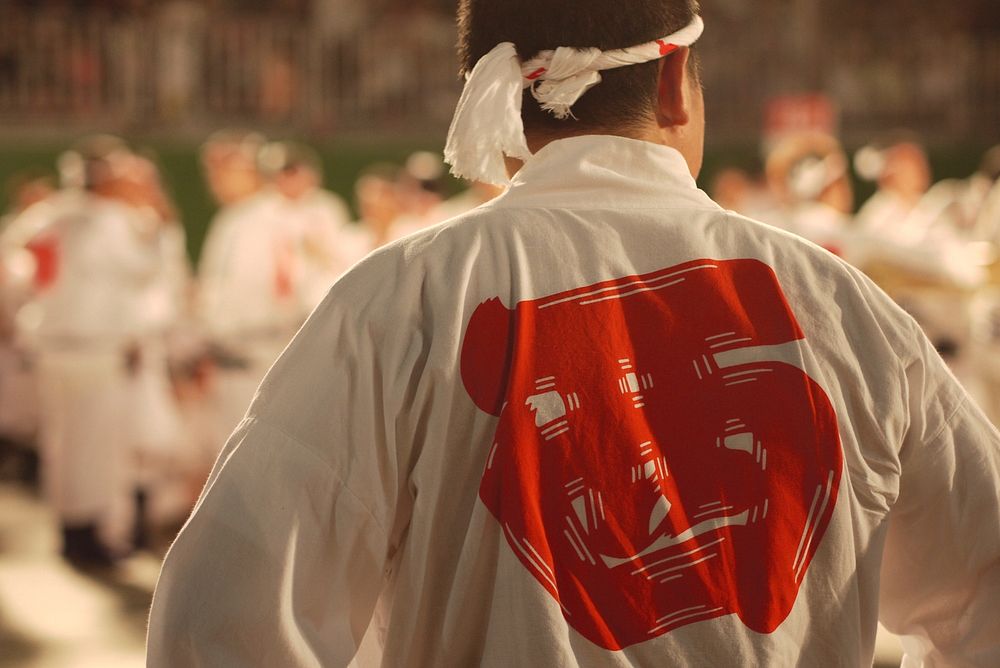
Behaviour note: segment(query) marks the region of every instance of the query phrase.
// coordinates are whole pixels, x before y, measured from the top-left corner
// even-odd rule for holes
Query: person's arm
[[[351,661],[365,632],[380,591],[388,550],[388,536],[376,517],[317,453],[271,425],[249,418],[238,428],[189,522],[169,552],[158,583],[151,614],[147,652],[148,666],[345,666]]]
[[[193,514],[166,557],[151,610],[147,655],[149,666],[347,666],[370,623],[389,563],[408,520],[405,464],[396,463],[406,454],[395,440],[394,411],[387,409],[380,369],[384,363],[398,370],[391,343],[383,341],[369,318],[345,313],[347,305],[370,302],[339,288],[314,314],[264,381],[254,405],[221,454]]]
[[[921,332],[914,332],[921,342],[920,353],[907,367],[909,425],[900,453],[899,497],[890,512],[882,571],[880,617],[887,629],[904,637],[905,666],[1000,666],[1000,435],[962,389]]]

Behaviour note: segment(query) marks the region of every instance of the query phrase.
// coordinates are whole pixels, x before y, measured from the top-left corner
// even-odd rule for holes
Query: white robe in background
[[[851,248],[851,218],[839,211],[821,202],[804,202],[789,208],[786,227],[782,228],[826,249],[839,256],[848,259]]]
[[[881,238],[892,239],[901,243],[912,244],[917,243],[923,238],[924,230],[911,228],[907,224],[909,215],[913,212],[915,205],[907,202],[893,192],[884,190],[877,190],[861,207],[856,216],[856,223],[860,230],[868,234]]]
[[[981,207],[976,218],[974,229],[975,238],[989,241],[1000,246],[1000,179],[992,184],[983,199]]]
[[[181,418],[169,375],[169,336],[187,314],[187,300],[191,284],[191,269],[187,255],[184,229],[179,221],[164,222],[148,217],[144,221],[154,236],[151,242],[157,253],[149,260],[156,265],[150,268],[155,277],[147,286],[140,300],[138,348],[140,356],[138,369],[129,379],[130,428],[129,437],[140,463],[137,484],[151,492],[161,480],[166,468],[165,463],[177,456],[183,440]],[[138,215],[151,216],[152,212],[140,211]]]
[[[350,214],[346,205],[340,197],[331,192],[318,188],[294,200],[276,193],[271,202],[271,213],[278,228],[284,228],[291,237],[295,264],[294,273],[295,291],[300,315],[304,319],[322,299],[333,282],[360,258],[348,237],[350,233],[346,228],[350,223]]]
[[[266,378],[252,407],[227,444],[187,525],[167,555],[152,606],[147,655],[149,666],[346,666],[367,632],[381,649],[383,666],[871,666],[878,619],[906,640],[911,665],[1000,665],[1000,437],[956,382],[912,320],[856,270],[806,241],[722,210],[695,186],[680,153],[662,146],[621,138],[588,136],[554,141],[525,163],[507,193],[482,208],[375,252],[338,281]],[[737,499],[740,482],[726,466],[691,467],[694,458],[717,456],[758,476],[783,476],[789,487],[752,512]],[[655,598],[666,588],[694,586],[716,582],[703,596],[736,596],[748,604],[736,615],[729,603]],[[666,414],[682,429],[719,429],[710,441],[645,435]],[[781,442],[746,431],[808,424],[814,436]],[[760,533],[794,537],[735,554],[739,539]],[[758,613],[793,588],[783,612],[762,623]],[[630,491],[625,497],[599,493],[612,480]],[[723,497],[690,507],[700,489]],[[750,273],[732,283],[720,278],[739,266]],[[682,361],[668,374],[656,360],[673,356]],[[656,505],[629,505],[656,489]],[[647,530],[651,545],[622,542]],[[715,387],[718,401],[690,402]],[[629,615],[604,615],[607,606],[629,609]],[[774,340],[769,328],[796,326]],[[767,574],[738,585],[743,573]],[[595,588],[614,579],[628,587]],[[729,404],[739,396],[752,410]]]
[[[295,241],[291,229],[281,224],[272,214],[278,195],[271,191],[265,191],[220,210],[212,222],[201,256],[198,273],[199,290],[196,312],[208,338],[236,361],[236,366],[221,366],[215,376],[213,409],[217,417],[218,448],[242,417],[261,379],[293,335],[299,321],[299,312],[295,290]]]
[[[26,246],[62,216],[78,207],[83,195],[78,189],[65,189],[56,192],[22,211],[4,218],[0,223],[0,317],[0,394],[0,434],[18,441],[31,443],[40,427],[37,371],[32,363],[30,354],[23,342],[17,339],[16,318],[20,309],[34,297],[39,270],[37,259]]]
[[[278,195],[270,191],[265,191],[220,210],[211,223],[202,252],[198,270],[199,290],[198,313],[210,337],[215,340],[236,346],[244,344],[248,336],[269,337],[294,330],[294,313],[293,274],[294,270],[293,237],[291,230],[282,227],[272,214]]]
[[[46,498],[65,525],[96,524],[108,546],[127,550],[132,513],[132,496],[135,484],[134,451],[129,440],[130,414],[125,352],[142,334],[142,299],[159,268],[156,245],[141,237],[133,209],[107,199],[81,194],[76,206],[61,213],[44,231],[57,259],[54,278],[19,315],[19,322],[37,350],[42,427],[40,442],[43,488]]]

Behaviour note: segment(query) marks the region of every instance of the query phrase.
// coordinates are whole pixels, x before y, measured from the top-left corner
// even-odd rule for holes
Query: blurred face
[[[846,214],[850,214],[853,210],[853,188],[846,175],[830,185],[822,194],[820,198],[821,202],[841,213]]]
[[[150,211],[165,221],[175,219],[176,213],[163,188],[158,169],[153,162],[143,157],[130,154],[115,155],[110,161],[111,167],[109,179],[99,189],[100,194],[137,208]]]
[[[400,207],[407,213],[417,216],[421,216],[426,214],[441,202],[441,195],[425,189],[418,182],[405,178],[396,188]]]
[[[751,185],[749,179],[745,173],[738,169],[727,169],[720,172],[714,181],[712,196],[720,205],[727,209],[738,210],[742,207],[748,195]]]
[[[207,148],[204,154],[203,163],[209,189],[218,203],[224,205],[235,203],[257,192],[261,185],[261,179],[254,157],[244,151],[225,145],[215,145]]]
[[[376,227],[377,231],[388,228],[399,214],[398,203],[394,184],[377,177],[370,176],[360,179],[356,186],[356,193],[359,212],[364,222],[368,225]]]
[[[283,196],[289,199],[295,200],[311,192],[319,187],[320,183],[319,173],[305,165],[297,165],[278,172],[274,179],[274,185]]]
[[[885,173],[881,186],[909,200],[915,201],[927,192],[931,183],[931,176],[930,167],[925,152],[918,146],[914,144],[902,144],[895,147],[888,152]]]

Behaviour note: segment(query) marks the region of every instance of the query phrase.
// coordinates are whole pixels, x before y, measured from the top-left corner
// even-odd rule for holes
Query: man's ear
[[[659,64],[658,87],[656,111],[656,119],[660,128],[667,128],[686,125],[690,119],[690,97],[687,93],[687,79],[690,75],[688,71],[688,61],[690,57],[690,48],[681,47],[671,54],[661,59]]]

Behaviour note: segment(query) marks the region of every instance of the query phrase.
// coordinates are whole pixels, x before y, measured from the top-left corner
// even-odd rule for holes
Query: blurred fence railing
[[[347,34],[325,34],[305,21],[250,15],[118,18],[54,12],[8,12],[0,13],[0,122],[7,126],[29,124],[111,125],[121,130],[236,123],[260,123],[315,131],[438,127],[448,122],[460,89],[454,53],[454,29],[449,18],[420,14],[367,26]]]
[[[68,133],[97,127],[118,131],[201,132],[207,128],[236,124],[274,126],[308,133],[381,132],[444,134],[460,88],[454,54],[455,32],[451,16],[418,10],[361,21],[355,29],[332,30],[308,19],[198,9],[198,3],[180,3],[189,9],[144,16],[83,13],[66,10],[24,11],[0,3],[0,135],[10,136],[28,128],[64,129]],[[1000,141],[1000,44],[954,35],[945,47],[947,58],[904,37],[890,43],[874,33],[845,40],[829,39],[813,46],[810,69],[794,57],[775,57],[791,49],[746,29],[746,22],[719,20],[702,43],[712,137],[718,142],[750,142],[761,133],[761,111],[769,96],[801,88],[825,89],[841,108],[841,128],[848,142],[864,141],[881,131],[907,125],[936,143]]]

